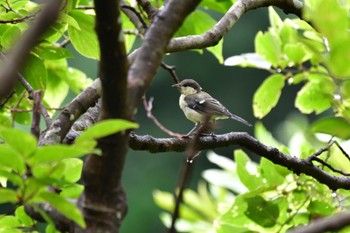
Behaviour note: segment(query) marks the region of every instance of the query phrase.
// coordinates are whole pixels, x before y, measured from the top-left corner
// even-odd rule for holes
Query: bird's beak
[[[181,87],[180,83],[178,83],[171,86],[174,87],[180,88]]]

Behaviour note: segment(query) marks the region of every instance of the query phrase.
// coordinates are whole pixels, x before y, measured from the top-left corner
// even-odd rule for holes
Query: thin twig
[[[137,29],[142,36],[146,31],[148,27],[147,23],[146,23],[141,15],[135,8],[128,5],[127,6],[125,2],[124,1],[122,6],[121,4],[121,9],[123,12],[129,19],[134,25]]]
[[[38,91],[34,91],[33,95],[32,95],[34,103],[33,106],[32,122],[31,127],[31,133],[38,139],[40,135],[40,112],[41,112],[40,110],[42,102],[41,101],[42,95],[41,97],[41,92],[39,89]]]
[[[171,77],[172,76],[175,83],[179,83],[179,79],[176,74],[175,69],[177,67],[173,66],[170,66],[166,64],[163,61],[161,64],[162,69],[163,68],[170,73]]]
[[[19,18],[7,20],[0,20],[0,24],[15,24],[24,22],[29,19],[34,18],[38,12],[35,13],[31,15],[26,16]]]
[[[350,176],[350,173],[347,173],[335,168],[325,161],[317,157],[319,156],[324,152],[329,151],[330,148],[335,144],[340,150],[347,159],[350,160],[350,158],[348,154],[346,152],[340,145],[337,141],[333,140],[331,140],[326,147],[322,148],[318,151],[307,158],[305,160],[310,163],[312,163],[312,161],[316,161],[327,167],[334,172],[338,173],[345,176]]]
[[[25,92],[22,92],[22,93],[14,107],[16,108],[18,107],[20,103],[23,99],[25,96]],[[12,112],[11,110],[12,118],[12,127],[14,127],[15,118],[16,116],[16,112]]]
[[[176,200],[174,210],[172,216],[172,222],[170,228],[168,229],[168,233],[175,233],[177,232],[175,226],[176,222],[179,217],[180,210],[180,206],[183,201],[183,194],[185,190],[187,184],[190,178],[191,171],[193,170],[193,164],[194,158],[198,156],[201,151],[199,149],[199,139],[202,134],[210,129],[211,125],[209,122],[209,116],[204,123],[201,126],[196,133],[192,141],[189,145],[186,151],[187,156],[184,160],[182,164],[182,167],[180,175],[179,183],[177,189],[178,189],[178,193],[175,200]]]
[[[143,101],[144,107],[147,113],[147,117],[151,119],[158,128],[170,136],[174,137],[181,138],[183,135],[176,133],[168,129],[161,124],[156,117],[152,114],[153,102],[154,98],[152,97],[151,97],[148,102],[145,96],[143,99]]]
[[[316,161],[322,164],[322,165],[327,167],[334,172],[338,173],[345,176],[350,176],[350,173],[347,173],[335,168],[326,162],[321,159],[317,157],[315,157],[314,156],[313,161]]]
[[[148,0],[137,0],[138,5],[141,6],[141,7],[146,13],[148,17],[148,18],[152,23],[153,18],[154,18],[158,11],[158,10],[154,8]]]
[[[337,141],[333,141],[333,142],[340,150],[345,157],[350,161],[350,157],[348,153],[343,149]]]
[[[9,100],[10,98],[11,100],[11,98],[15,93],[15,91],[12,91],[9,95],[4,98],[0,104],[0,109],[4,108],[2,107],[7,107],[5,106],[6,104]]]
[[[35,91],[34,90],[28,81],[19,73],[17,73],[18,78],[23,87],[27,90],[30,99],[34,99],[34,95]],[[46,107],[43,104],[41,100],[40,103],[40,108],[37,109],[39,109],[41,114],[44,117],[46,124],[47,127],[51,126],[52,120],[50,116],[47,111]],[[4,61],[6,60],[6,56],[1,52],[0,53],[0,59]],[[34,103],[35,105],[35,100]],[[19,112],[21,111],[16,111]],[[30,109],[29,111],[31,111]]]

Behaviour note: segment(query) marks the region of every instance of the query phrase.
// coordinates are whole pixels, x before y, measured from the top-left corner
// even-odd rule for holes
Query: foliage
[[[310,125],[304,120],[292,117],[281,126],[280,133],[289,146],[284,145],[272,137],[259,122],[255,127],[255,136],[259,141],[277,148],[287,154],[305,158],[316,152],[321,146],[325,146],[330,138],[340,141],[340,146],[332,146],[330,150],[319,157],[333,167],[341,171],[345,174],[349,173],[349,161],[341,146],[346,146],[350,137],[349,97],[348,92],[350,72],[348,63],[350,40],[348,11],[350,6],[348,1],[316,1],[308,0],[303,10],[304,19],[282,19],[273,8],[269,7],[270,26],[267,31],[257,33],[255,39],[255,52],[232,56],[225,60],[225,65],[232,66],[250,67],[269,71],[271,75],[266,78],[254,94],[253,107],[255,117],[263,119],[277,104],[286,85],[297,85],[300,89],[295,99],[295,107],[303,114],[316,114],[320,118]],[[233,162],[212,152],[208,154],[208,159],[221,168],[203,171],[203,177],[207,184],[203,182],[199,184],[197,193],[186,189],[177,229],[182,232],[285,232],[289,229],[308,223],[312,220],[324,216],[329,216],[347,209],[348,190],[334,192],[313,179],[304,175],[297,176],[290,171],[263,158],[258,163],[254,162],[242,150],[235,150]],[[157,191],[154,195],[155,203],[166,211],[173,211],[174,199],[169,193]],[[170,215],[162,212],[161,217],[165,225],[170,225]],[[320,165],[328,173],[339,176],[340,174]],[[331,109],[335,116],[319,115]],[[320,133],[328,135],[325,139]],[[339,232],[348,232],[347,228]]]
[[[81,157],[87,154],[99,154],[99,151],[95,150],[96,143],[95,139],[131,128],[136,128],[137,124],[120,119],[102,121],[94,125],[83,133],[73,145],[49,145],[41,147],[37,147],[37,139],[32,135],[19,129],[0,127],[0,137],[1,141],[0,148],[0,178],[2,187],[0,190],[0,204],[7,203],[11,203],[16,205],[15,211],[13,216],[9,215],[0,217],[0,230],[10,232],[22,232],[18,229],[30,229],[34,227],[36,222],[29,217],[24,211],[24,206],[28,206],[43,214],[43,218],[47,220],[53,224],[48,225],[47,231],[52,232],[55,228],[54,224],[41,208],[39,204],[48,202],[63,215],[77,223],[82,227],[86,226],[84,220],[77,206],[70,201],[78,198],[83,190],[83,186],[77,182],[80,180],[83,164]]]
[[[263,157],[259,163],[252,161],[243,150],[235,150],[234,155],[234,161],[210,151],[206,158],[219,167],[203,171],[202,176],[204,180],[199,183],[197,192],[187,189],[184,194],[184,202],[181,206],[181,217],[176,226],[179,232],[218,232],[222,233],[231,232],[284,232],[299,225],[308,223],[313,219],[332,215],[348,208],[347,203],[350,196],[349,191],[341,191],[333,192],[328,187],[305,175],[298,176],[285,168],[274,164]],[[265,128],[260,124],[256,126],[256,137],[269,145],[278,143],[280,148],[284,147],[286,151],[293,151],[295,146],[299,146],[302,154],[309,154],[313,149],[309,140],[302,136],[306,134],[303,120],[288,119],[282,127],[286,129],[290,122],[299,122],[290,139],[288,148],[275,140]],[[156,204],[164,210],[171,212],[174,206],[174,199],[172,194],[156,190],[154,197]],[[338,154],[332,164],[344,164],[343,168],[349,170],[349,162],[344,155]],[[170,226],[170,214],[164,211],[160,216],[165,225]],[[340,232],[348,232],[344,230]]]
[[[304,158],[315,152],[332,137],[340,141],[343,146],[350,138],[350,68],[348,64],[350,51],[349,18],[348,13],[350,6],[349,1],[332,1],[306,0],[302,19],[282,19],[273,8],[269,8],[270,28],[266,31],[257,33],[255,39],[255,52],[232,56],[225,60],[224,65],[262,69],[271,73],[255,92],[252,105],[255,117],[261,119],[268,115],[278,103],[287,85],[297,85],[300,89],[295,99],[295,106],[303,115],[315,114],[320,118],[310,125],[303,120],[291,118],[280,127],[287,146],[277,140],[258,122],[255,128],[255,135],[258,140],[287,154]],[[259,163],[253,161],[241,150],[235,150],[234,161],[210,152],[207,159],[221,168],[203,171],[204,180],[198,184],[198,192],[186,189],[177,228],[181,232],[283,232],[322,216],[329,216],[346,209],[349,192],[342,190],[335,193],[306,175],[297,176],[290,171],[263,158]],[[101,155],[95,148],[98,138],[137,127],[137,124],[120,119],[101,122],[88,129],[71,145],[50,145],[39,147],[37,138],[17,128],[28,128],[32,121],[33,102],[22,85],[18,84],[14,91],[0,108],[0,204],[11,203],[14,209],[11,214],[0,216],[0,231],[9,232],[35,231],[37,222],[28,216],[24,207],[30,207],[39,212],[48,223],[46,232],[56,232],[54,223],[42,209],[40,204],[48,203],[60,213],[80,226],[86,226],[82,214],[74,203],[84,188],[79,182],[83,166],[82,157],[87,154]],[[92,83],[92,79],[78,69],[69,66],[68,59],[73,57],[73,53],[65,47],[68,41],[77,54],[99,61],[99,42],[94,29],[95,17],[91,0],[67,0],[55,25],[44,35],[31,53],[20,73],[34,90],[41,90],[43,94],[43,103],[53,115],[70,93],[78,94]],[[5,23],[0,24],[0,45],[2,54],[10,53],[17,41],[25,32],[42,7],[37,1],[21,0],[1,0],[0,17]],[[176,33],[175,37],[203,34],[218,22],[212,15],[226,13],[235,1],[231,0],[219,1],[203,0],[199,8],[190,15]],[[335,168],[349,174],[349,162],[340,146],[334,143],[330,150],[319,157]],[[136,28],[124,13],[122,19],[126,48],[128,53],[138,45]],[[175,202],[172,194],[156,190],[153,197],[157,205],[169,212],[173,211]],[[216,46],[204,48],[222,64],[224,59],[222,54],[223,39]],[[162,213],[161,218],[166,225],[170,225],[170,213]],[[333,175],[340,175],[328,167],[322,168]],[[155,7],[164,1],[150,1]],[[319,133],[329,135],[326,139],[320,137]],[[324,112],[335,115],[323,117]],[[149,19],[141,15],[148,24]],[[202,53],[202,48],[194,51]]]

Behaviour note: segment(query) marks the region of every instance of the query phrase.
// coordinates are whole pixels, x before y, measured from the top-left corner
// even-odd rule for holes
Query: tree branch
[[[156,15],[153,22],[147,32],[142,45],[138,52],[132,65],[131,65],[128,77],[128,87],[129,91],[128,102],[129,107],[128,111],[130,115],[134,115],[135,111],[145,92],[148,88],[161,62],[161,60],[166,51],[167,44],[172,36],[180,26],[186,16],[195,9],[200,0],[195,0],[191,1],[185,0],[173,0],[168,2],[165,8]]]
[[[290,233],[305,233],[326,232],[335,232],[340,230],[345,227],[350,225],[350,212],[345,212],[326,218],[321,218],[317,219],[310,224],[306,226],[301,226],[287,232]]]
[[[291,13],[295,14],[301,18],[301,11],[302,3],[297,0],[296,1],[290,0],[237,0],[227,12],[211,29],[204,33],[200,35],[193,35],[175,38],[171,40],[167,48],[167,52],[174,52],[187,50],[194,49],[200,49],[216,45],[222,38],[227,31],[232,28],[234,24],[238,21],[241,16],[248,11],[262,7],[271,6],[276,6],[282,9],[286,13]]]
[[[93,84],[87,88],[71,101],[69,105],[66,106],[63,110],[58,116],[56,120],[51,124],[46,133],[42,135],[41,139],[39,141],[39,145],[44,145],[55,144],[59,143],[63,140],[70,129],[72,125],[82,114],[86,112],[89,107],[94,106],[97,100],[101,95],[101,83],[99,79],[98,79],[93,82]]]
[[[128,134],[123,132],[104,137],[99,139],[97,147],[103,152],[101,156],[92,155],[88,156],[85,162],[82,177],[85,188],[78,205],[82,208],[83,215],[87,224],[87,228],[79,232],[119,232],[121,222],[126,213],[127,204],[124,191],[121,184],[121,179],[125,158],[128,148]],[[95,6],[96,20],[95,28],[99,42],[100,52],[99,74],[102,88],[102,105],[99,120],[118,118],[127,119],[126,109],[127,87],[127,69],[128,65],[122,29],[119,1],[115,0],[108,0],[104,1],[96,0],[94,2]]]
[[[292,171],[298,175],[302,173],[312,177],[326,185],[333,190],[342,189],[350,189],[350,178],[346,177],[340,177],[329,174],[318,167],[313,165],[311,162],[306,159],[302,159],[289,155],[283,153],[277,149],[263,144],[245,132],[233,132],[225,134],[212,136],[203,136],[199,138],[198,145],[198,150],[204,150],[213,149],[221,147],[225,147],[234,145],[238,145],[258,155],[266,158],[274,163],[285,167]],[[175,151],[180,152],[184,151],[187,147],[191,140],[192,139],[166,138],[155,138],[148,135],[140,136],[131,133],[130,138],[130,147],[135,150],[146,150],[152,153]]]
[[[15,49],[8,55],[8,60],[3,62],[0,71],[0,98],[4,98],[10,93],[11,93],[17,79],[17,72],[22,66],[25,62],[32,48],[37,44],[38,40],[41,36],[56,20],[58,16],[59,11],[61,4],[61,0],[56,0],[54,1],[48,1],[43,8],[31,27],[26,31],[19,42],[13,47]]]

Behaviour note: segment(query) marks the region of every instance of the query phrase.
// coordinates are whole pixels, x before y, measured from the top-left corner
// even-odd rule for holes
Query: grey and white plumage
[[[232,113],[223,105],[217,100],[211,96],[207,93],[203,91],[199,84],[195,81],[191,79],[185,79],[178,84],[172,85],[177,87],[181,94],[179,101],[180,108],[181,108],[187,118],[191,121],[197,124],[204,123],[207,117],[212,121],[220,119],[233,119],[242,123],[248,126],[252,125],[242,118]]]

